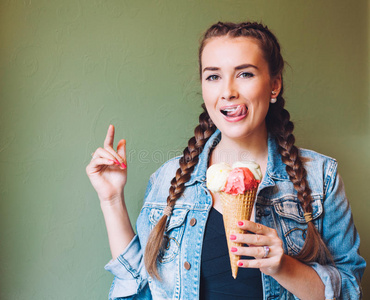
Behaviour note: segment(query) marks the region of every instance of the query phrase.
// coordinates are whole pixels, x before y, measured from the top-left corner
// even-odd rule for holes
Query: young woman
[[[110,125],[103,148],[98,148],[86,170],[91,182],[98,194],[106,223],[113,260],[105,268],[116,275],[108,298],[116,299],[359,299],[361,295],[360,281],[366,264],[359,254],[359,237],[353,224],[349,205],[345,195],[342,181],[337,172],[337,162],[333,159],[309,150],[297,148],[294,144],[293,127],[289,113],[284,108],[283,87],[283,71],[284,63],[276,37],[262,23],[224,23],[218,22],[206,31],[199,50],[199,67],[205,111],[199,116],[199,123],[182,156],[168,161],[151,176],[145,195],[145,202],[137,221],[137,236],[131,226],[125,205],[124,192],[127,175],[124,139],[118,143],[117,152],[113,148],[114,128]],[[238,219],[238,226],[246,232],[225,237],[219,197],[206,188],[206,171],[209,166],[221,162],[230,163],[246,159],[256,161],[261,167],[263,178],[259,187],[253,215],[250,221]],[[240,255],[238,277],[234,280],[231,275],[228,253]],[[227,238],[246,245],[227,249]]]

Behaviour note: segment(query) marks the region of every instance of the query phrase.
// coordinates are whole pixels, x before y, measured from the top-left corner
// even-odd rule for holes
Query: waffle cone
[[[230,240],[229,237],[231,233],[244,233],[244,231],[237,226],[237,220],[250,220],[257,192],[257,188],[254,189],[249,190],[244,194],[232,195],[224,192],[220,192],[220,196],[222,204],[224,226],[228,244],[228,248],[242,246],[242,243],[236,243]],[[232,273],[234,280],[237,276],[238,270],[237,262],[240,258],[240,255],[234,255],[229,253],[230,261]]]

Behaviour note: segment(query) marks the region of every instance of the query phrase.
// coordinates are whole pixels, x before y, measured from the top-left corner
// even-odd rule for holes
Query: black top
[[[201,262],[200,297],[201,300],[209,300],[248,299],[263,299],[263,292],[261,274],[260,269],[239,268],[236,280],[232,276],[229,255],[222,214],[212,207],[209,216],[206,226],[203,244]]]

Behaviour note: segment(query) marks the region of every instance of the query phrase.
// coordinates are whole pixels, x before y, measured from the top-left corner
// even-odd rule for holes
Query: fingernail
[[[124,169],[128,168],[127,167],[123,162],[119,165]]]
[[[244,224],[244,222],[240,221],[238,221],[238,225],[241,226],[245,225]]]
[[[114,160],[114,162],[116,165],[120,165],[119,161],[118,160]]]
[[[231,247],[231,252],[237,252],[238,249],[234,247]]]
[[[238,266],[243,266],[243,263],[242,262],[238,262]]]
[[[236,240],[236,236],[234,235],[230,235],[230,240]]]

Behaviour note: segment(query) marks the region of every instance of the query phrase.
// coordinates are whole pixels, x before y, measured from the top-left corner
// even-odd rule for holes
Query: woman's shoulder
[[[304,148],[299,148],[299,153],[301,158],[304,163],[314,166],[323,165],[336,165],[338,161],[334,158],[312,150]]]
[[[171,185],[171,181],[174,177],[179,166],[179,160],[181,156],[177,156],[169,160],[160,166],[150,177],[148,185],[146,191],[145,196],[146,202],[151,199],[152,199],[155,194],[157,198],[164,199],[163,202],[167,198],[169,189]],[[160,195],[160,197],[157,196]]]
[[[164,177],[171,177],[171,179],[174,177],[177,170],[180,167],[179,162],[181,156],[177,156],[170,159],[161,165],[152,175],[153,179],[158,180],[158,178],[164,179],[162,178]]]
[[[322,181],[323,182],[325,190],[328,185],[336,176],[338,163],[336,159],[332,157],[328,156],[312,150],[303,148],[299,148],[300,156],[306,170],[308,179],[309,181],[314,182]]]

